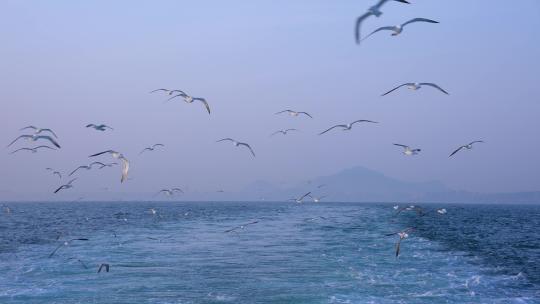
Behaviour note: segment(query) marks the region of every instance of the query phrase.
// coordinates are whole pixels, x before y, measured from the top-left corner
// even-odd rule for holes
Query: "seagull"
[[[293,128],[291,129],[279,130],[271,134],[270,136],[273,136],[280,133],[287,136],[288,132],[293,131],[298,131],[298,130]]]
[[[311,192],[309,192],[305,194],[299,198],[294,198],[288,199],[294,201],[298,203],[302,203],[304,198],[307,196],[310,196],[311,198]]]
[[[403,147],[404,149],[403,155],[404,154],[408,156],[415,155],[417,155],[420,151],[421,153],[421,149],[411,149],[411,147],[405,145],[399,144],[394,144],[392,145]]]
[[[232,228],[225,231],[224,232],[226,233],[233,232],[239,229],[243,229],[248,226],[251,225],[258,223],[258,221],[254,221],[249,223],[248,223]]]
[[[78,167],[69,174],[68,176],[72,176],[74,173],[80,169],[84,169],[88,170],[92,169],[93,165],[99,165],[101,166],[100,169],[106,166],[106,165],[100,162],[94,162],[88,165],[83,165]]]
[[[436,84],[434,83],[405,83],[400,85],[381,95],[382,96],[384,96],[404,86],[412,90],[417,90],[421,88],[423,86],[430,86],[439,90],[445,94],[449,95],[449,93]]]
[[[379,9],[389,0],[379,0],[377,4],[369,8],[367,12],[357,18],[356,22],[355,31],[355,36],[357,44],[359,44],[361,40],[360,37],[360,28],[363,21],[370,16],[380,17],[383,13]],[[393,0],[395,1],[403,3],[410,4],[408,1],[404,0]]]
[[[174,188],[170,189],[164,189],[160,190],[157,194],[165,193],[167,195],[172,196],[176,192],[184,193],[185,192],[181,189],[179,188]]]
[[[20,151],[32,151],[30,152],[35,153],[41,148],[45,148],[53,150],[57,150],[53,148],[45,145],[41,145],[33,148],[21,148],[11,152],[10,154],[13,154]]]
[[[34,134],[40,134],[42,132],[49,132],[56,138],[58,138],[56,134],[51,129],[47,128],[39,128],[32,125],[20,129],[20,131],[22,131],[28,129],[32,129],[34,130]]]
[[[399,205],[397,205],[393,206],[394,211],[395,210],[398,210],[399,209]]]
[[[97,273],[100,273],[102,270],[102,268],[105,268],[105,271],[108,272],[109,272],[110,265],[106,263],[101,263],[99,267]]]
[[[291,116],[296,117],[300,115],[301,114],[303,114],[311,118],[313,118],[309,113],[305,112],[299,112],[287,109],[288,110],[284,110],[276,113],[274,114],[276,115],[284,113],[288,113]]]
[[[312,197],[313,202],[317,203],[321,201],[322,199],[326,197],[327,196],[322,196],[318,197],[312,196],[310,194],[311,199]]]
[[[395,214],[395,216],[399,215],[401,212],[406,211],[415,211],[419,216],[423,216],[427,213],[425,213],[423,208],[417,206],[411,205],[407,207],[403,207],[397,210],[397,211]]]
[[[455,150],[455,151],[451,153],[449,157],[453,156],[455,154],[460,151],[460,150],[465,148],[465,149],[469,150],[473,148],[473,144],[478,143],[483,143],[485,142],[481,140],[477,140],[477,141],[470,142],[469,144],[461,146]]]
[[[66,241],[56,247],[56,249],[52,252],[51,253],[48,257],[51,258],[60,248],[64,246],[68,246],[71,242],[76,241],[87,241],[90,239],[84,238],[77,238]]]
[[[419,22],[435,23],[439,23],[438,21],[430,20],[432,19],[420,18],[414,18],[402,24],[394,26],[387,26],[381,27],[372,32],[368,35],[362,39],[362,41],[366,39],[370,36],[380,31],[387,30],[393,31],[392,36],[396,36],[400,34],[405,26],[412,23]]]
[[[353,125],[356,123],[364,122],[371,123],[379,123],[374,121],[368,120],[358,120],[351,122],[352,123],[336,125],[318,134],[320,135],[324,134],[335,128],[342,128],[342,132],[343,131],[351,130]]]
[[[443,215],[447,213],[447,210],[444,208],[439,208],[441,209],[437,209],[436,212],[439,214]]]
[[[104,124],[97,125],[95,124],[88,124],[87,126],[86,124],[86,128],[94,128],[95,130],[102,131],[106,131],[106,129],[114,130],[113,128]]]
[[[237,147],[242,146],[243,146],[247,147],[250,151],[252,154],[254,158],[255,156],[255,154],[253,150],[249,144],[241,142],[239,142],[233,139],[229,138],[225,138],[217,141],[215,142],[230,141]]]
[[[69,189],[73,187],[72,183],[78,178],[75,178],[73,179],[66,184],[63,185],[56,189],[54,192],[55,193],[59,192],[60,190]]]
[[[177,97],[179,97],[183,98],[186,103],[192,103],[195,101],[199,101],[203,103],[209,115],[211,112],[211,111],[208,103],[205,98],[191,96],[184,92],[180,90],[175,90],[173,91],[180,93],[168,99],[169,100],[171,100]]]
[[[146,151],[154,151],[156,147],[164,147],[164,145],[162,144],[155,144],[150,147],[147,147],[142,150],[139,154],[139,155],[145,152]]]
[[[33,134],[35,135],[21,135],[11,142],[7,147],[11,146],[13,144],[20,139],[26,139],[32,141],[36,141],[40,139],[44,139],[49,141],[50,142],[55,146],[60,149],[60,145],[50,136],[43,135],[39,135]]]
[[[94,157],[99,156],[105,154],[110,154],[113,158],[122,160],[123,167],[122,172],[121,183],[123,183],[127,178],[130,164],[128,160],[126,159],[122,153],[111,150],[107,150],[107,151],[100,152],[89,156],[90,157]]]
[[[409,227],[404,230],[394,233],[388,234],[385,236],[389,236],[398,235],[399,237],[399,239],[396,244],[396,258],[398,258],[400,251],[400,245],[401,241],[409,236],[407,232],[411,231],[415,229],[415,227]]]

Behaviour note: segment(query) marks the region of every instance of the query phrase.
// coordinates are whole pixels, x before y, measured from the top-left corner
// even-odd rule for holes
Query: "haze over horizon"
[[[51,128],[58,134],[61,151],[10,155],[7,148],[1,158],[0,192],[49,194],[62,182],[44,169],[51,166],[65,173],[92,161],[88,155],[109,149],[121,150],[132,163],[131,180],[121,185],[119,167],[80,173],[78,184],[66,196],[102,191],[105,186],[114,192],[154,192],[165,187],[182,186],[197,191],[239,189],[256,180],[293,184],[360,165],[404,181],[440,181],[452,189],[491,193],[498,192],[540,191],[540,144],[535,131],[540,130],[540,102],[532,97],[539,82],[540,26],[540,3],[530,0],[509,8],[506,1],[415,1],[410,5],[392,4],[385,7],[384,18],[371,19],[362,26],[365,33],[380,26],[396,24],[417,16],[439,20],[440,24],[413,26],[397,37],[376,34],[360,46],[353,43],[354,18],[370,6],[372,1],[342,1],[338,3],[318,1],[260,1],[256,3],[203,1],[197,3],[112,1],[72,2],[3,1],[0,13],[0,32],[5,42],[0,51],[2,60],[0,100],[6,113],[0,123],[0,141],[7,145],[21,133],[17,130],[28,125]],[[209,116],[201,105],[179,102],[163,103],[168,96],[148,93],[160,87],[184,89],[192,95],[206,97],[213,111]],[[450,92],[449,97],[431,89],[412,91],[404,89],[387,96],[379,95],[399,84],[411,81],[435,81]],[[376,125],[357,125],[350,131],[316,135],[336,123],[345,123],[358,119],[369,119],[381,122]],[[250,143],[258,156],[254,158],[246,151],[215,141],[226,136]],[[449,160],[448,155],[458,146],[480,138],[487,142]],[[407,158],[391,143],[400,143],[422,148],[422,154]],[[273,113],[289,108],[309,112],[314,118],[279,116]],[[106,123],[115,131],[100,132],[83,127],[89,123]],[[166,145],[165,149],[139,155],[140,150],[158,142]],[[274,130],[297,127],[299,133],[269,137]]]

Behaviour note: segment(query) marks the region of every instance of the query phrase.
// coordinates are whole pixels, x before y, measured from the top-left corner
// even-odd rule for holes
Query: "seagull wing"
[[[362,40],[360,36],[361,36],[361,25],[363,21],[367,18],[373,14],[369,11],[360,16],[356,19],[355,30],[355,36],[356,42],[358,45],[361,41]],[[382,2],[384,1],[386,0],[382,0]]]
[[[129,167],[130,163],[129,162],[126,158],[122,157],[121,159],[123,164],[122,175],[121,179],[121,183],[122,183],[127,179],[128,175]]]
[[[383,26],[385,27],[381,27],[375,30],[369,34],[365,37],[360,40],[362,41],[366,39],[372,35],[380,31],[387,30],[391,30],[391,31],[395,30],[395,26]]]
[[[188,95],[184,93],[180,93],[180,94],[175,95],[167,99],[167,101],[171,100],[177,97],[181,97],[183,98],[187,96]]]
[[[249,144],[245,143],[239,143],[239,147],[240,145],[242,146],[246,146],[250,151],[255,158],[255,154],[253,150],[250,146]]]
[[[21,148],[19,149],[18,149],[14,151],[13,151],[9,154],[13,154],[20,151],[24,150],[33,151],[33,149],[29,148]]]
[[[351,123],[351,125],[354,125],[356,123],[364,122],[373,123],[379,123],[374,121],[368,120],[357,120]]]
[[[101,152],[88,156],[91,157],[95,157],[103,154],[110,153],[114,153],[116,152],[112,150],[109,150]]]
[[[7,147],[11,146],[13,144],[19,140],[19,139],[24,138],[33,138],[33,136],[31,135],[21,135],[18,137],[10,143]]]
[[[150,93],[154,93],[160,91],[169,92],[170,90],[162,88],[161,89],[157,89],[150,92]]]
[[[299,114],[303,114],[311,118],[313,118],[309,113],[305,112],[298,112]]]
[[[89,124],[85,126],[87,127],[86,128],[92,127],[96,127],[96,125],[94,124]]]
[[[229,141],[233,141],[233,142],[235,141],[231,138],[223,138],[225,139],[221,139],[215,142]]]
[[[174,188],[170,189],[173,191],[177,191],[183,193],[185,192],[181,189],[179,188],[178,188]]]
[[[299,131],[297,129],[293,128],[289,129],[286,129],[285,132],[292,131]]]
[[[20,129],[19,131],[24,131],[22,130],[30,129],[37,130],[38,128],[32,125],[30,126],[28,126]]]
[[[471,145],[472,145],[476,143],[484,143],[484,141],[480,140],[476,140],[478,141],[474,141],[470,143],[468,144]]]
[[[57,150],[53,148],[45,145],[41,145],[39,146],[38,146],[32,149],[34,149],[45,148],[53,150]]]
[[[102,168],[106,166],[104,163],[100,162],[91,162],[93,163],[89,164],[90,169],[93,165],[100,165],[100,168]]]
[[[422,22],[435,23],[439,23],[438,21],[430,20],[432,19],[420,18],[414,18],[402,24],[401,26],[404,27],[409,24],[417,22]]]
[[[87,168],[87,166],[80,166],[78,167],[69,174],[68,176],[72,176],[75,172],[82,168]]]
[[[336,125],[320,133],[319,134],[319,135],[323,135],[324,134],[335,128],[340,127],[345,128],[348,126],[344,125]]]
[[[151,151],[154,149],[150,148],[146,147],[148,148],[144,148],[139,154],[139,155],[145,152],[146,151]]]
[[[58,148],[61,148],[59,144],[50,136],[40,135],[41,136],[37,136],[35,137],[36,141],[38,139],[45,139],[49,141]]]
[[[390,0],[381,0],[374,6],[378,9],[380,9],[382,6],[384,4]],[[393,0],[395,1],[403,3],[409,4],[411,3],[405,0]]]
[[[63,246],[64,246],[63,242],[62,244],[58,245],[50,254],[48,257],[50,258]]]
[[[286,109],[288,110],[279,111],[281,112],[276,112],[275,115],[276,115],[288,112],[294,112],[292,110]]]
[[[299,200],[303,200],[306,196],[310,196],[311,192],[309,192],[305,194],[301,197],[300,198]]]
[[[419,83],[419,85],[430,86],[435,88],[448,95],[450,94],[439,86],[434,83]]]
[[[63,187],[66,185],[63,185],[61,186],[54,191],[54,193],[56,193],[65,188]]]
[[[49,132],[56,138],[58,138],[54,131],[50,130],[52,129],[47,128],[45,129],[41,129],[40,132],[37,133],[45,132]]]
[[[396,255],[395,253],[396,259],[399,255],[400,251],[400,244],[402,239],[401,238],[397,241],[396,246]]]
[[[157,143],[159,144],[154,144],[152,147],[154,148],[159,146],[163,147],[166,145],[162,144]]]
[[[197,100],[203,103],[209,115],[211,113],[209,105],[205,99],[203,98],[195,97],[197,98],[193,98],[193,100]]]
[[[380,96],[384,96],[404,86],[411,85],[413,84],[411,83],[406,83],[402,84],[398,86],[383,94]]]
[[[76,178],[75,178],[71,180],[66,184],[70,185],[76,180],[78,179]]]
[[[395,144],[395,143],[392,145],[399,146],[404,148],[408,148],[410,147],[405,145],[399,144]]]
[[[462,149],[464,148],[464,146],[460,146],[459,148],[452,152],[449,156],[450,157],[451,157]]]
[[[285,134],[285,132],[281,130],[277,131],[271,134],[270,136],[273,136],[279,133],[281,133]]]

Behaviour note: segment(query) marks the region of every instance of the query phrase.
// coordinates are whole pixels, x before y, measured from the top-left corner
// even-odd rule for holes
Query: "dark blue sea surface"
[[[238,202],[232,203],[202,202],[110,202],[78,202],[74,203],[7,203],[0,213],[0,303],[540,303],[540,206],[484,205],[421,205],[429,214],[420,217],[414,212],[403,212],[396,216],[392,205],[387,204]],[[396,236],[384,236],[407,227],[416,227],[402,243],[399,259],[395,257]],[[110,272],[96,273],[101,262],[110,264]],[[258,223],[227,233],[228,229],[254,221]],[[448,212],[443,215],[428,210],[445,207]],[[75,238],[89,238],[85,241],[64,242]],[[59,246],[53,257],[48,256]]]

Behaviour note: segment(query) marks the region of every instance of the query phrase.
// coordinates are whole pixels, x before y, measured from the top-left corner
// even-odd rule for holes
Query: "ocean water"
[[[540,303],[540,206],[480,205],[423,205],[425,209],[447,208],[446,215],[431,214],[419,218],[414,212],[404,212],[396,217],[390,204],[314,203],[219,203],[153,202],[113,203],[78,202],[74,203],[8,203],[10,214],[3,208],[0,213],[0,303]],[[400,258],[395,257],[396,236],[384,236],[410,226],[418,228],[402,241]],[[47,257],[57,246],[72,238],[88,238],[88,241],[74,241],[60,248],[52,258]],[[110,272],[96,273],[100,263],[110,263]],[[228,229],[253,221],[259,222],[225,234]]]

